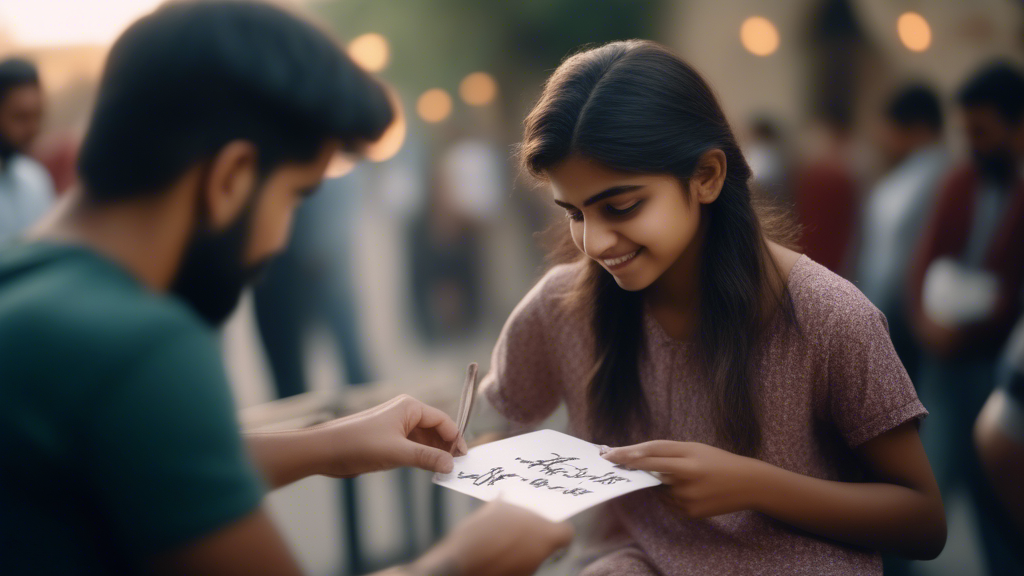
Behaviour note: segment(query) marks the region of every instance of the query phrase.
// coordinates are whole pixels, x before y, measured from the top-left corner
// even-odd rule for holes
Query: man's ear
[[[727,169],[726,157],[723,151],[719,149],[713,149],[704,153],[700,158],[693,175],[690,179],[691,192],[701,204],[709,204],[715,201],[719,195],[723,187]]]
[[[235,140],[228,143],[219,150],[212,160],[200,193],[199,201],[205,204],[205,212],[209,218],[208,225],[214,230],[222,230],[236,219],[252,193],[257,182],[258,172],[258,151],[253,143],[243,140]]]

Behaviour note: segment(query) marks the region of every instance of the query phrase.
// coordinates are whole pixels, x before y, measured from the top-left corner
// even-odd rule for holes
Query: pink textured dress
[[[764,441],[758,458],[797,473],[830,480],[861,481],[865,473],[852,449],[905,422],[927,414],[891,344],[884,316],[850,283],[803,255],[791,270],[788,280],[800,333],[781,324],[768,339],[755,384],[761,403]],[[647,489],[614,500],[609,507],[633,539],[633,545],[600,559],[583,570],[586,576],[749,574],[861,575],[882,573],[880,554],[809,535],[757,512],[746,511],[702,519],[688,519]],[[593,364],[593,336],[587,315],[569,312],[562,298],[575,282],[576,267],[566,264],[550,270],[519,304],[507,322],[494,350],[491,368],[483,383],[486,395],[495,408],[511,421],[531,425],[549,416],[562,401],[568,406],[570,433],[591,440],[587,422],[586,376]],[[652,435],[647,439],[631,433],[632,440],[664,439],[715,444],[711,399],[693,369],[692,351],[686,343],[671,339],[651,316],[645,316],[645,353],[640,368],[640,381],[652,413]]]

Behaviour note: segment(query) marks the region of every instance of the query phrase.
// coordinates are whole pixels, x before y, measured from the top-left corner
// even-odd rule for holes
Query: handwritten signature
[[[623,482],[630,482],[629,479],[610,472],[602,474],[591,474],[588,468],[575,466],[570,463],[580,459],[576,457],[565,457],[553,452],[553,458],[533,460],[516,457],[515,460],[523,464],[530,470],[537,468],[537,472],[549,477],[559,477],[571,480],[578,480],[608,486]],[[498,482],[517,479],[535,488],[559,491],[566,495],[577,496],[593,493],[593,491],[580,487],[571,487],[554,484],[547,478],[528,478],[519,474],[505,471],[504,467],[494,467],[483,473],[475,473],[458,472],[458,479],[469,479],[476,486],[493,486]]]
[[[516,461],[527,465],[528,470],[539,466],[539,471],[548,476],[562,476],[569,479],[579,479],[609,486],[621,482],[631,482],[628,478],[616,475],[612,471],[599,475],[589,473],[589,468],[575,466],[569,463],[580,459],[576,457],[567,457],[561,456],[556,453],[552,453],[554,458],[543,460],[529,460],[516,457]]]

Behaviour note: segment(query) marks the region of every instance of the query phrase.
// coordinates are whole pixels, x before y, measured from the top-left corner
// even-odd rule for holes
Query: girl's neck
[[[678,340],[689,340],[694,336],[697,327],[700,293],[701,254],[704,236],[703,224],[694,239],[681,255],[644,293],[645,301],[654,318],[668,335]]]

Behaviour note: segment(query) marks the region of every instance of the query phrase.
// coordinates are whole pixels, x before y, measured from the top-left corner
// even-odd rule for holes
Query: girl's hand
[[[657,440],[636,445],[614,448],[603,454],[604,458],[617,464],[654,473],[662,480],[669,499],[689,517],[698,518],[714,516],[753,508],[756,470],[761,461],[740,456],[705,444],[662,440]]]

